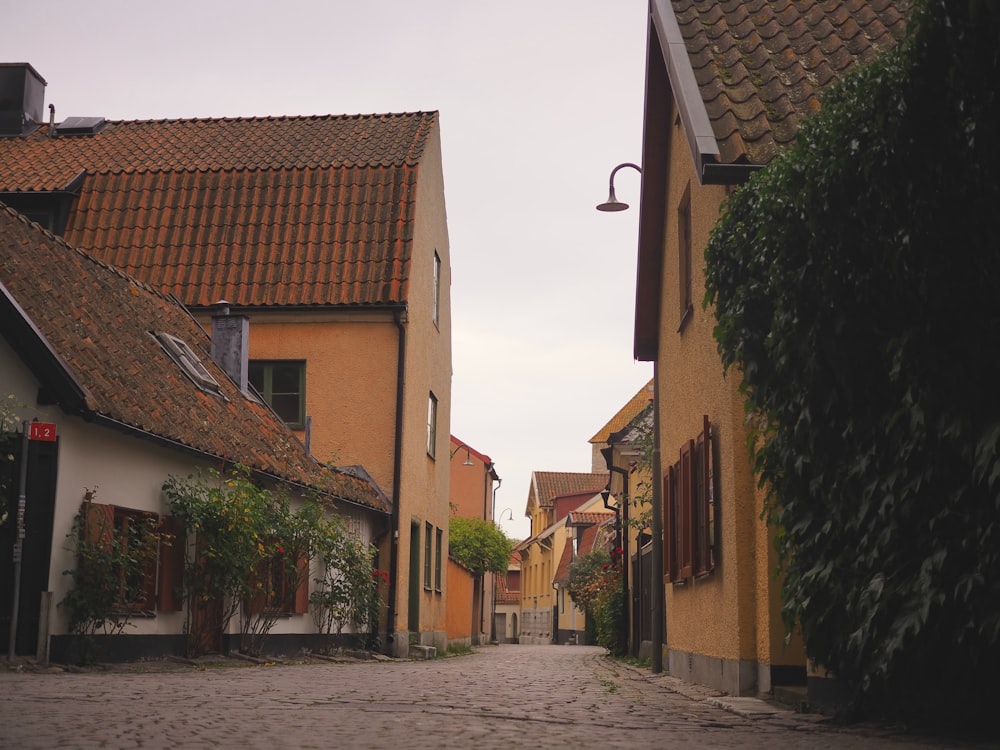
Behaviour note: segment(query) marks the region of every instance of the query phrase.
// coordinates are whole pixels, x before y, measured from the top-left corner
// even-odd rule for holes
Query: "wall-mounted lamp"
[[[609,180],[609,196],[606,202],[596,205],[597,210],[605,212],[612,212],[623,211],[629,208],[629,204],[620,201],[616,198],[614,186],[614,182],[615,174],[621,169],[625,167],[633,168],[641,174],[642,171],[640,167],[633,163],[623,163],[616,166],[611,172]]]
[[[460,449],[465,448],[466,450],[466,458],[462,465],[469,466],[475,465],[471,458],[470,448],[464,444],[460,444],[450,453],[450,460],[454,458],[455,455]]]

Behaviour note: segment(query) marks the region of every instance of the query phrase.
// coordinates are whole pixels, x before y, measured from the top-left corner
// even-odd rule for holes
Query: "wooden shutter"
[[[159,612],[175,612],[183,609],[183,600],[184,555],[186,538],[183,522],[175,517],[163,516],[160,520],[159,528],[160,534],[159,563],[156,606]]]
[[[81,531],[83,541],[96,544],[104,551],[111,552],[113,547],[114,533],[114,506],[85,501],[82,510],[84,521],[83,529]]]
[[[262,560],[255,565],[251,573],[250,586],[251,594],[246,604],[248,614],[260,614],[264,612],[268,605],[270,585],[270,560]]]
[[[297,571],[297,585],[294,593],[293,612],[296,614],[304,614],[308,612],[309,587],[310,570],[309,569],[309,556],[301,551],[297,555],[296,563]]]
[[[663,525],[664,549],[663,565],[664,563],[663,575],[666,582],[672,582],[677,580],[677,547],[676,540],[677,536],[676,497],[676,472],[675,467],[671,465],[663,478],[663,496],[662,500],[664,521]]]
[[[694,482],[694,469],[693,462],[695,446],[694,440],[690,440],[685,443],[680,452],[679,471],[677,493],[679,497],[677,518],[678,530],[678,579],[685,579],[692,576],[693,568],[693,540],[694,520],[693,516],[695,491]]]

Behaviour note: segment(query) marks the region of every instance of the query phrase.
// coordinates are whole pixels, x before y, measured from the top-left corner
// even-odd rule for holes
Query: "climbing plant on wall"
[[[992,221],[1000,201],[1000,100],[996,94],[1000,8],[985,0],[926,0],[911,18],[909,39],[824,94],[821,113],[801,128],[796,144],[732,196],[706,251],[707,304],[715,305],[719,349],[728,368],[741,376],[752,428],[749,442],[755,469],[769,496],[770,520],[776,525],[783,564],[786,619],[801,626],[809,655],[851,687],[855,708],[960,723],[976,720],[1000,666],[1000,358],[995,338],[1000,326],[1000,245]]]

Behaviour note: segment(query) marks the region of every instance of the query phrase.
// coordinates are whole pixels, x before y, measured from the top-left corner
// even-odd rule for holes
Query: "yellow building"
[[[701,306],[704,295],[703,250],[728,194],[794,139],[799,123],[818,109],[820,88],[894,43],[902,34],[902,17],[891,2],[876,6],[841,3],[803,7],[766,1],[752,13],[742,4],[698,4],[683,0],[650,0],[634,347],[637,360],[653,361],[663,519],[665,637],[670,674],[739,695],[771,690],[774,685],[805,681],[805,656],[799,643],[786,644],[772,535],[761,518],[762,500],[749,464],[739,372],[724,374],[713,336],[714,312]]]

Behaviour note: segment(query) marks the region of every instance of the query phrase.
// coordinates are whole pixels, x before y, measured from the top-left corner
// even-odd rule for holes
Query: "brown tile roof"
[[[802,121],[817,112],[822,89],[859,64],[870,62],[877,54],[895,45],[903,37],[910,0],[670,0],[719,148],[719,162],[730,164],[745,161],[759,165],[767,164],[783,146],[793,140]]]
[[[587,494],[596,494],[608,485],[609,473],[579,473],[534,471],[532,475],[532,489],[535,495],[536,501],[540,507],[548,507],[552,505],[554,499],[558,497]]]
[[[206,306],[225,298],[235,306],[355,305],[392,304],[406,302],[418,172],[428,138],[438,122],[436,112],[380,115],[132,121],[114,121],[96,135],[48,137],[47,125],[26,138],[0,138],[0,191],[18,193],[63,190],[82,174],[79,197],[71,212],[64,236],[67,241],[194,306]]]
[[[570,566],[573,561],[573,551],[571,543],[567,543],[564,547],[559,562],[553,575],[552,582],[557,583],[568,582],[570,577]]]
[[[590,526],[597,525],[614,518],[616,514],[606,511],[572,511],[567,514],[566,526]]]
[[[67,244],[0,204],[0,329],[65,412],[202,455],[206,460],[245,465],[253,470],[323,492],[332,497],[385,512],[389,506],[378,490],[362,476],[326,469],[313,459],[281,420],[266,406],[246,397],[211,359],[209,336],[185,310],[174,301]],[[220,386],[219,394],[209,394],[194,385],[151,333],[164,331],[188,343]]]
[[[625,428],[652,402],[654,381],[652,379],[641,388],[588,442],[593,443],[607,443],[611,435]]]

